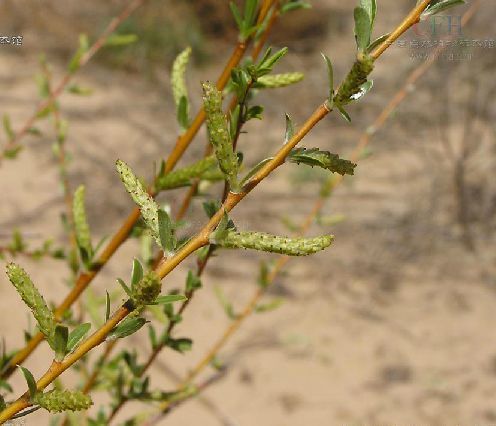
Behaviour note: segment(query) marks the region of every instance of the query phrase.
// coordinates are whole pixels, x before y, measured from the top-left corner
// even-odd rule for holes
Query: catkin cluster
[[[84,200],[85,194],[85,187],[82,185],[77,188],[74,194],[73,201],[73,214],[75,230],[78,246],[84,248],[89,255],[91,251],[91,240],[89,227],[87,222],[86,215]]]
[[[35,395],[33,399],[34,403],[51,412],[78,411],[88,409],[93,403],[89,396],[79,391],[53,390],[44,393],[40,392]]]
[[[332,235],[326,235],[313,238],[291,238],[283,237],[257,232],[238,232],[230,230],[220,239],[215,241],[217,245],[227,248],[242,248],[282,254],[290,256],[306,256],[320,251],[330,246],[334,238]]]
[[[144,275],[140,282],[133,287],[131,298],[133,304],[137,307],[149,304],[153,302],[157,298],[161,291],[161,282],[159,277],[154,271],[150,271]]]
[[[228,124],[227,119],[222,110],[222,93],[210,82],[205,82],[202,84],[203,90],[204,107],[206,114],[206,121],[209,139],[214,149],[220,168],[230,185],[231,189],[235,189],[237,186],[238,160],[236,154],[234,153],[228,129]]]
[[[362,85],[367,82],[368,75],[373,71],[374,61],[370,56],[365,55],[361,55],[359,57],[352,67],[346,78],[339,88],[337,93],[334,97],[333,100],[336,105],[343,106],[351,102],[352,101],[352,97],[360,93]]]

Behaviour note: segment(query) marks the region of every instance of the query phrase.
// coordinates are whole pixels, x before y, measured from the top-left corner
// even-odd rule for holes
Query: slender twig
[[[98,273],[127,238],[133,227],[140,217],[140,212],[138,208],[134,208],[119,229],[112,237],[94,263],[95,265],[93,269],[89,271],[80,273],[76,280],[76,283],[64,300],[54,311],[56,319],[60,320],[64,314],[80,296]],[[205,113],[202,108],[193,121],[188,130],[177,139],[176,144],[165,165],[165,173],[170,172],[175,166],[199,130],[205,119]],[[16,365],[21,364],[37,347],[44,339],[42,332],[37,332],[30,340],[25,347],[18,351],[15,355],[4,368],[1,375],[4,378],[9,377],[15,371]],[[217,86],[219,90],[223,90],[229,79],[231,70],[236,67],[242,58],[247,47],[247,42],[238,42],[221,75],[217,82]],[[156,195],[154,191],[150,191],[152,195]]]
[[[177,390],[183,389],[191,383],[218,355],[221,350],[248,317],[253,313],[265,294],[291,258],[283,255],[279,257],[266,280],[266,287],[258,287],[241,311],[225,330],[219,338],[201,359],[189,372]],[[445,43],[436,48],[429,60],[425,62],[410,73],[401,89],[397,91],[390,101],[383,109],[368,129],[363,132],[356,146],[350,156],[351,161],[358,162],[364,149],[371,142],[371,138],[379,129],[383,127],[388,119],[408,95],[412,93],[411,87],[424,75],[447,46]],[[299,227],[299,235],[305,234],[323,209],[327,196],[320,195],[312,208]],[[480,5],[480,0],[476,0],[462,17],[462,26],[466,25],[474,15]],[[328,178],[327,188],[333,191],[342,181],[344,177],[339,175]],[[162,412],[154,420],[157,421],[171,410],[172,405],[165,402],[161,405]],[[146,426],[155,424],[152,419]]]
[[[74,76],[76,72],[67,72],[57,85],[48,98],[43,101],[37,106],[36,110],[25,123],[19,131],[15,135],[13,139],[8,142],[0,154],[0,160],[4,157],[6,152],[21,146],[21,140],[29,131],[37,120],[40,112],[51,106],[56,99],[61,95]],[[104,46],[107,39],[117,28],[124,21],[138,8],[148,0],[131,0],[118,16],[114,17],[99,37],[81,57],[79,61],[79,68],[85,66],[100,49]]]
[[[322,105],[318,106],[314,112],[294,135],[275,155],[267,164],[258,171],[239,193],[230,193],[221,207],[212,217],[199,233],[187,243],[173,256],[164,260],[155,270],[158,276],[163,279],[188,257],[198,249],[209,244],[209,237],[226,213],[234,209],[247,195],[284,162],[286,158],[294,147],[331,111],[325,101]],[[43,390],[66,370],[91,350],[103,342],[113,328],[135,309],[132,302],[128,300],[109,319],[106,323],[80,344],[76,350],[60,362],[54,360],[44,375],[37,381],[36,385],[39,390]],[[0,413],[0,422],[5,422],[20,411],[32,405],[31,404],[28,391]],[[413,10],[418,16],[411,12],[400,25],[404,32],[410,27],[404,21],[409,21],[413,25],[425,8],[429,5],[430,1],[421,2],[422,8],[417,7]],[[379,57],[386,49],[376,54],[375,58]]]

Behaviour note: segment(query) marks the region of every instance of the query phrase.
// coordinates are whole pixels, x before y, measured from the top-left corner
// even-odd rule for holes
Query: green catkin
[[[299,82],[304,79],[304,74],[299,72],[292,72],[294,73],[289,73],[269,75],[265,75],[258,78],[256,83],[256,87],[269,88],[278,88],[285,87]]]
[[[229,134],[227,117],[222,113],[222,93],[210,82],[202,83],[203,91],[204,108],[207,116],[206,121],[209,139],[213,147],[221,170],[224,174],[226,179],[229,183],[232,190],[237,190],[238,159],[234,152]]]
[[[76,238],[79,247],[83,248],[91,256],[92,245],[91,247],[91,239],[89,227],[87,220],[85,208],[85,187],[82,185],[77,188],[74,194],[73,201],[73,215]]]
[[[373,71],[374,65],[374,60],[369,56],[365,55],[361,55],[359,57],[352,67],[346,78],[338,90],[338,91],[333,100],[336,105],[343,106],[351,102],[353,96],[357,95],[361,90],[360,86],[366,82],[369,74]]]
[[[116,167],[122,181],[127,191],[131,196],[134,201],[139,207],[143,218],[146,224],[151,231],[153,236],[160,246],[160,241],[158,225],[158,206],[152,197],[146,190],[144,186],[125,162],[121,160],[116,160]]]
[[[159,276],[153,271],[149,271],[151,272],[146,273],[140,282],[133,288],[132,292],[131,299],[134,305],[138,307],[148,304],[152,303],[159,295],[161,291],[161,282]]]
[[[93,403],[89,396],[79,391],[53,390],[44,393],[40,392],[35,395],[33,402],[50,412],[77,411],[88,409]]]
[[[303,256],[312,254],[320,251],[330,246],[334,238],[331,234],[312,238],[291,238],[276,236],[264,233],[256,232],[236,232],[231,230],[222,238],[213,242],[218,245],[225,248],[242,248],[282,254],[292,256]]]
[[[33,283],[26,271],[16,264],[14,263],[9,263],[6,267],[7,274],[9,279],[14,286],[24,302],[31,310],[38,324],[39,329],[46,337],[50,344],[55,329],[56,323],[52,310],[47,305],[43,297]]]
[[[184,77],[185,75],[187,65],[192,51],[190,47],[188,47],[181,52],[176,58],[173,64],[171,75],[171,83],[174,100],[177,108],[179,104],[182,97],[187,97],[188,95]]]
[[[156,190],[166,190],[181,187],[190,184],[192,179],[197,178],[202,178],[204,174],[210,171],[217,163],[215,156],[209,156],[200,160],[189,166],[171,172],[159,177],[156,182]]]

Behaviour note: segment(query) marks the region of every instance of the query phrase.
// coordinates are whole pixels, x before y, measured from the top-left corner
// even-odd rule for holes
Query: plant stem
[[[196,250],[209,243],[209,235],[215,228],[226,212],[229,212],[255,188],[258,184],[283,163],[290,152],[330,111],[324,101],[312,114],[303,125],[285,145],[281,147],[273,159],[260,169],[244,187],[240,193],[230,193],[223,204],[201,231],[177,252],[174,256],[164,260],[156,269],[156,273],[163,279],[178,265]],[[38,389],[43,389],[47,386],[68,368],[92,349],[100,344],[111,330],[130,313],[126,302],[105,324],[88,338],[82,342],[78,348],[61,362],[54,362],[45,374],[37,382]],[[27,392],[0,413],[0,423],[4,422],[20,411],[31,405],[29,401],[29,395]],[[416,22],[423,11],[431,1],[425,1],[420,4],[423,8],[418,6],[414,9],[415,13],[408,14],[410,25],[400,24],[403,32]],[[385,51],[385,49],[377,54],[376,59]]]

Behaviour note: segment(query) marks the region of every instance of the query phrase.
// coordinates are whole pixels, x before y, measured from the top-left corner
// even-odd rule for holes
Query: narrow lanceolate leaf
[[[338,154],[333,154],[328,151],[322,151],[317,148],[294,148],[288,156],[288,161],[299,164],[302,163],[311,166],[317,166],[342,175],[353,175],[356,164],[348,160],[341,159]]]
[[[67,352],[68,337],[69,333],[67,327],[57,323],[52,339],[52,346],[55,352],[55,357],[56,361],[61,362],[65,356]]]
[[[432,1],[427,9],[422,13],[421,17],[422,19],[426,17],[434,15],[455,6],[467,3],[463,0],[438,0],[436,1]]]
[[[19,366],[27,383],[29,391],[30,397],[32,398],[36,395],[37,391],[37,387],[36,382],[31,372],[26,368],[22,366]]]
[[[85,201],[85,188],[82,184],[74,193],[73,202],[73,214],[76,237],[77,242],[79,247],[85,251],[88,257],[91,257],[92,253],[92,249],[90,231],[86,216]]]
[[[38,392],[33,399],[33,402],[43,408],[50,412],[77,411],[88,409],[93,403],[90,397],[82,392],[78,391],[58,390],[52,390],[47,392]]]
[[[174,234],[173,225],[168,213],[161,209],[158,212],[159,236],[162,248],[167,256],[173,255],[176,248],[176,240]]]
[[[204,107],[207,118],[206,120],[209,139],[213,147],[221,170],[224,174],[226,179],[229,183],[232,191],[237,191],[237,186],[238,160],[233,150],[233,147],[229,136],[228,123],[227,118],[222,111],[222,94],[211,82],[206,82],[202,84],[203,90]]]
[[[360,7],[356,7],[354,10],[355,28],[355,35],[357,46],[359,51],[364,52],[367,47],[370,43],[371,33],[371,21],[370,17],[368,13],[364,8]]]
[[[211,155],[196,162],[191,165],[162,175],[157,178],[155,185],[157,190],[159,191],[177,188],[191,184],[193,179],[200,178],[204,178],[204,175],[207,171],[217,169],[217,160],[215,156]]]
[[[134,43],[138,40],[138,36],[135,34],[112,34],[106,39],[105,44],[106,47],[112,47],[125,46]]]
[[[158,205],[146,190],[144,186],[131,169],[123,160],[117,160],[116,167],[122,181],[127,191],[140,209],[143,219],[150,230],[158,245],[160,245],[160,242],[158,226]]]
[[[329,235],[312,238],[291,238],[283,237],[257,232],[242,232],[228,231],[223,239],[212,241],[217,245],[227,248],[239,248],[252,249],[261,251],[277,253],[292,256],[304,256],[318,252],[330,246],[334,237]]]
[[[286,113],[285,115],[286,123],[285,135],[285,139],[284,144],[288,143],[293,137],[295,132],[294,124],[290,116]]]
[[[329,94],[327,103],[329,108],[332,108],[332,103],[334,95],[334,75],[332,63],[328,56],[322,53],[321,52],[322,57],[323,57],[327,67],[328,74],[329,90]]]
[[[38,324],[39,329],[47,337],[49,344],[55,330],[56,322],[53,313],[48,307],[44,299],[35,286],[26,272],[19,266],[13,263],[9,263],[6,268],[9,279],[14,286],[24,302],[31,310]]]
[[[5,114],[3,116],[3,124],[4,130],[6,134],[9,141],[11,141],[14,139],[15,135],[15,134],[12,128],[11,121],[9,115]]]
[[[176,294],[170,294],[172,295],[168,295],[158,296],[153,303],[161,305],[169,304],[174,302],[183,301],[187,300],[187,299],[184,295]]]
[[[89,47],[89,41],[87,35],[83,34],[80,34],[79,39],[79,45],[78,49],[70,61],[68,67],[69,72],[72,73],[76,72],[80,66],[80,61],[84,54],[88,51]]]
[[[305,74],[298,72],[294,72],[292,73],[285,73],[281,74],[265,75],[257,79],[256,83],[252,84],[254,88],[278,88],[285,87],[290,85],[295,84],[303,80]]]
[[[78,326],[72,331],[70,333],[68,337],[67,349],[69,352],[73,350],[82,340],[91,328],[91,324],[89,323],[85,323]]]
[[[133,264],[131,276],[131,288],[133,288],[142,280],[143,276],[143,268],[141,264],[138,259],[134,259]]]
[[[120,338],[126,337],[138,331],[147,321],[143,318],[140,317],[136,318],[127,318],[124,320],[109,333],[106,340],[114,340]]]
[[[371,25],[371,28],[373,28],[377,11],[377,5],[376,0],[360,0],[360,7],[364,9],[367,13],[369,17]]]

